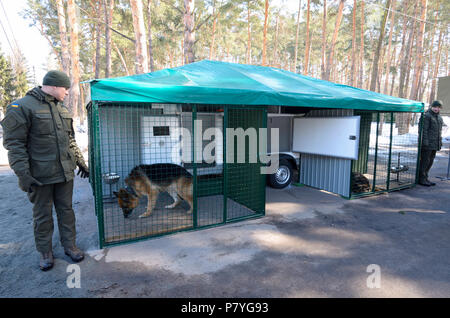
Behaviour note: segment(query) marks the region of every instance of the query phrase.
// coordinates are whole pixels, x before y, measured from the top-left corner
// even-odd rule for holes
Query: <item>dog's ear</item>
[[[119,196],[118,192],[114,191],[113,190],[113,194],[117,197],[119,197]]]

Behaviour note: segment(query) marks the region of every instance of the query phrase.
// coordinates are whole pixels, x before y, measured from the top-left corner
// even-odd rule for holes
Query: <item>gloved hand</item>
[[[33,185],[42,186],[43,184],[38,181],[30,175],[29,174],[25,174],[25,175],[18,176],[19,180],[19,187],[22,191],[26,192],[30,192],[32,184]]]
[[[78,167],[79,169],[77,175],[78,175],[82,178],[88,178],[89,176],[89,168],[83,163],[78,163]]]

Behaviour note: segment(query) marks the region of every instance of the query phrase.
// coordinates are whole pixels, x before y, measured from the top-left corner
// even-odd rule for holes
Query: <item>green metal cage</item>
[[[94,100],[88,107],[89,135],[89,155],[90,181],[95,199],[95,211],[98,219],[99,241],[100,247],[151,238],[180,231],[193,230],[264,216],[265,212],[265,175],[261,173],[262,164],[258,155],[256,162],[251,160],[250,149],[255,146],[255,140],[245,137],[241,145],[236,135],[228,135],[227,131],[240,128],[244,130],[266,128],[267,124],[267,112],[265,108],[221,105],[168,104],[99,102]],[[159,188],[156,195],[140,196],[138,203],[129,216],[125,217],[116,194],[121,189],[130,189],[129,182],[125,182],[134,168],[142,164],[153,165],[169,163],[181,167],[189,174],[190,186],[193,194],[192,205],[182,197],[184,189],[179,189],[180,184],[170,190]],[[256,154],[265,151],[259,147],[267,141],[258,142],[261,136],[257,133]],[[148,210],[148,204],[153,205],[151,216],[141,217]],[[170,177],[176,171],[161,171],[160,175]],[[243,149],[246,160],[240,163],[238,156]],[[180,201],[178,205],[168,208]],[[205,154],[210,154],[208,159]]]
[[[352,161],[351,189],[349,198],[353,198],[398,190],[415,186],[417,182],[421,134],[421,118],[419,113],[387,112],[355,111],[355,115],[361,116],[360,125],[359,155],[358,160]]]

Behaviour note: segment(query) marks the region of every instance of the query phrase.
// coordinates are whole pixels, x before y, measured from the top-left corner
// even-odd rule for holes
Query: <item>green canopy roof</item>
[[[91,99],[95,101],[128,102],[214,104],[251,105],[270,105],[327,108],[359,109],[368,110],[415,112],[422,112],[424,105],[420,102],[394,97],[297,74],[276,68],[204,60],[179,67],[167,69],[145,74],[123,77],[94,80],[90,81],[91,87]]]

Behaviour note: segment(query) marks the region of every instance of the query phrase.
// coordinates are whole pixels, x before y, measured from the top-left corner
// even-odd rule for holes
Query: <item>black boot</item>
[[[428,187],[432,185],[428,180],[424,180],[426,181],[419,181],[418,183],[423,186],[427,186]]]
[[[50,270],[53,266],[54,265],[54,261],[52,251],[45,253],[41,253],[40,263],[39,265],[41,270],[44,271]]]
[[[83,260],[84,258],[84,253],[78,247],[74,246],[69,248],[64,248],[64,250],[65,254],[69,256],[74,262],[79,262]]]

